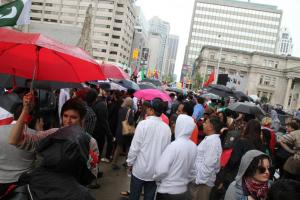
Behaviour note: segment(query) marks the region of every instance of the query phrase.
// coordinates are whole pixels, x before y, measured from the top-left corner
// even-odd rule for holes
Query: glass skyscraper
[[[209,45],[248,51],[255,51],[267,53],[275,53],[278,44],[278,37],[281,23],[282,11],[275,6],[230,0],[195,0],[194,8],[193,12],[188,43],[185,55],[184,64],[192,66],[200,51],[203,45]]]

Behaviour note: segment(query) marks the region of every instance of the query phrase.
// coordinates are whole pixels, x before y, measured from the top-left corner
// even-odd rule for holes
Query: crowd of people
[[[285,128],[280,121],[276,110],[272,109],[268,116],[257,116],[244,113],[237,113],[227,109],[228,99],[216,100],[204,99],[199,94],[189,93],[185,95],[178,93],[170,93],[171,102],[164,102],[159,97],[146,102],[133,96],[135,90],[120,91],[112,90],[102,85],[90,85],[89,87],[81,88],[75,90],[63,89],[57,92],[39,90],[31,91],[27,88],[17,88],[0,95],[0,199],[11,199],[23,192],[19,192],[22,188],[37,199],[93,199],[88,189],[97,189],[101,183],[101,162],[109,163],[112,170],[117,171],[126,168],[131,174],[129,191],[120,193],[132,200],[140,200],[142,193],[145,200],[218,200],[222,199],[229,200],[275,200],[280,199],[293,200],[300,199],[300,137],[299,122],[298,118],[286,120]],[[126,155],[126,161],[122,163],[121,155]]]

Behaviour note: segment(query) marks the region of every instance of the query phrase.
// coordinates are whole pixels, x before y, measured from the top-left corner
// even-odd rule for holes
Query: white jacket
[[[195,168],[195,161],[197,154],[197,146],[189,139],[196,125],[193,118],[187,115],[183,114],[178,116],[176,123],[175,130],[175,141],[170,144],[165,150],[159,160],[156,166],[155,171],[154,179],[158,182],[158,187],[157,191],[160,193],[176,194],[180,194],[186,192],[188,183],[194,179],[196,173]]]
[[[133,166],[132,174],[139,179],[146,181],[153,181],[154,171],[159,158],[164,150],[171,141],[171,131],[168,125],[163,122],[160,117],[151,116],[146,119],[140,122],[137,127],[130,147],[127,160],[128,166]]]

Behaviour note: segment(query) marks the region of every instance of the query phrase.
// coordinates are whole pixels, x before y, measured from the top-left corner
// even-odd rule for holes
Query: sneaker
[[[113,170],[120,170],[120,167],[118,165],[114,164],[112,164],[111,167]]]
[[[110,160],[106,158],[101,158],[101,162],[110,163]]]

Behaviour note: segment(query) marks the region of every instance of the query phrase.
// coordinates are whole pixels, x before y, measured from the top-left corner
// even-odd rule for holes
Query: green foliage
[[[269,101],[269,100],[266,96],[262,96],[260,100],[260,101],[262,104],[270,102]]]

